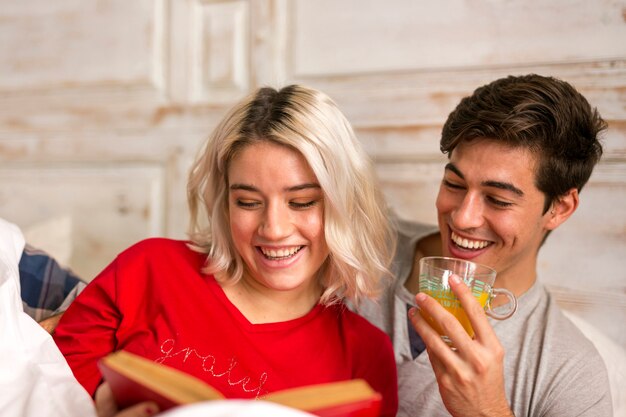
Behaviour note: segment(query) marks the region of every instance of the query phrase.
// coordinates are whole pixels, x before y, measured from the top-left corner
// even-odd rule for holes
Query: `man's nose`
[[[459,206],[452,212],[452,220],[455,227],[459,229],[469,229],[476,228],[482,225],[484,220],[484,203],[478,194],[467,193],[461,201]]]

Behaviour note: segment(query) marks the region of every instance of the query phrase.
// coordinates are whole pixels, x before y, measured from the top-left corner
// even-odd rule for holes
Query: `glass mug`
[[[498,320],[503,320],[512,316],[517,308],[517,298],[507,289],[493,288],[496,277],[496,271],[490,267],[461,259],[445,257],[424,257],[419,260],[419,291],[428,295],[435,299],[449,312],[457,318],[470,337],[474,337],[474,331],[466,314],[460,302],[450,288],[448,282],[451,275],[455,273],[468,286],[488,316]],[[491,302],[498,295],[506,296],[509,300],[509,309],[503,313],[497,313],[492,310]],[[428,315],[420,311],[421,316],[425,318],[433,329],[437,331],[445,342],[451,345],[451,341],[437,323]]]

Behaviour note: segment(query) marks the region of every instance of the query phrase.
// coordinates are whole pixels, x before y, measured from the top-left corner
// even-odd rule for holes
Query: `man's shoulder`
[[[560,414],[564,415],[577,409],[596,410],[589,415],[605,415],[611,407],[610,385],[607,365],[596,346],[563,312],[558,306],[553,305],[546,319],[547,323],[545,329],[544,336],[546,340],[542,347],[542,358],[539,364],[544,370],[543,376],[546,381],[553,381],[551,385],[545,387],[545,394],[546,402],[561,410]],[[569,406],[563,404],[568,402]]]
[[[515,314],[522,313],[519,318],[513,316],[511,323],[518,329],[511,329],[505,324],[500,331],[496,326],[496,331],[501,339],[515,344],[520,343],[527,346],[533,352],[560,360],[567,361],[576,356],[591,354],[596,355],[597,351],[592,343],[583,333],[564,313],[554,298],[543,285],[538,283],[529,291],[530,300],[525,295],[520,298],[520,310]],[[507,334],[499,334],[503,331],[518,334],[509,339]],[[517,339],[522,335],[527,335],[532,337],[523,337],[521,341]]]
[[[409,241],[418,239],[429,235],[438,232],[438,226],[433,224],[425,223],[397,217],[393,221],[395,228],[397,232],[399,241]]]
[[[551,345],[559,348],[559,350],[573,354],[579,354],[599,356],[598,352],[593,343],[571,319],[565,315],[563,311],[558,305],[553,296],[548,293],[547,307],[545,317],[545,329],[546,337],[549,337]]]
[[[610,407],[609,386],[606,367],[597,349],[576,325],[566,317],[554,299],[543,286],[537,284],[528,293],[520,297],[520,310],[511,319],[495,324],[494,328],[505,349],[505,380],[509,381],[508,395],[519,400],[513,406],[516,415],[525,415],[529,413],[540,415],[571,415],[576,410],[592,410],[594,412],[580,415],[608,415],[603,411]]]
[[[598,350],[592,341],[583,333],[579,327],[566,316],[552,295],[544,288],[545,293],[537,311],[534,311],[528,319],[525,331],[531,334],[534,346],[529,346],[534,353],[540,356],[540,360],[548,369],[564,374],[568,372],[580,372],[586,369],[601,370],[606,374],[606,368],[603,360]]]
[[[397,235],[397,245],[396,250],[391,268],[393,273],[396,278],[407,273],[404,269],[408,268],[413,264],[417,245],[419,241],[426,237],[439,233],[438,226],[405,219],[396,218],[393,222]]]

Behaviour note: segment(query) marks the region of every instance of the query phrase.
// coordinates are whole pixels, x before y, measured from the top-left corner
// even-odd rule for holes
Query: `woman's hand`
[[[54,315],[43,320],[39,322],[39,325],[50,334],[54,334],[53,333],[60,320],[63,315],[63,313],[59,313],[59,314]]]
[[[114,398],[109,384],[105,382],[98,387],[95,394],[95,404],[98,417],[146,417],[151,416],[159,412],[158,406],[152,402],[143,402],[127,408],[123,410],[119,410]]]

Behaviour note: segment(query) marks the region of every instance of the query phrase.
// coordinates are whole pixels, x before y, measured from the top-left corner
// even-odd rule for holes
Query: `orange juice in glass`
[[[455,258],[443,257],[423,257],[419,263],[420,270],[419,277],[419,291],[424,293],[434,298],[448,311],[457,318],[470,337],[474,337],[474,331],[466,314],[459,301],[449,287],[448,280],[453,274],[458,276],[471,290],[473,294],[489,316],[495,319],[502,320],[511,316],[517,310],[517,299],[508,289],[492,288],[496,278],[496,271],[489,267],[469,261]],[[497,295],[503,295],[509,298],[508,310],[503,313],[495,313],[491,307],[491,302]],[[420,312],[428,322],[442,337],[445,342],[451,345],[451,340],[434,320],[425,313]]]

